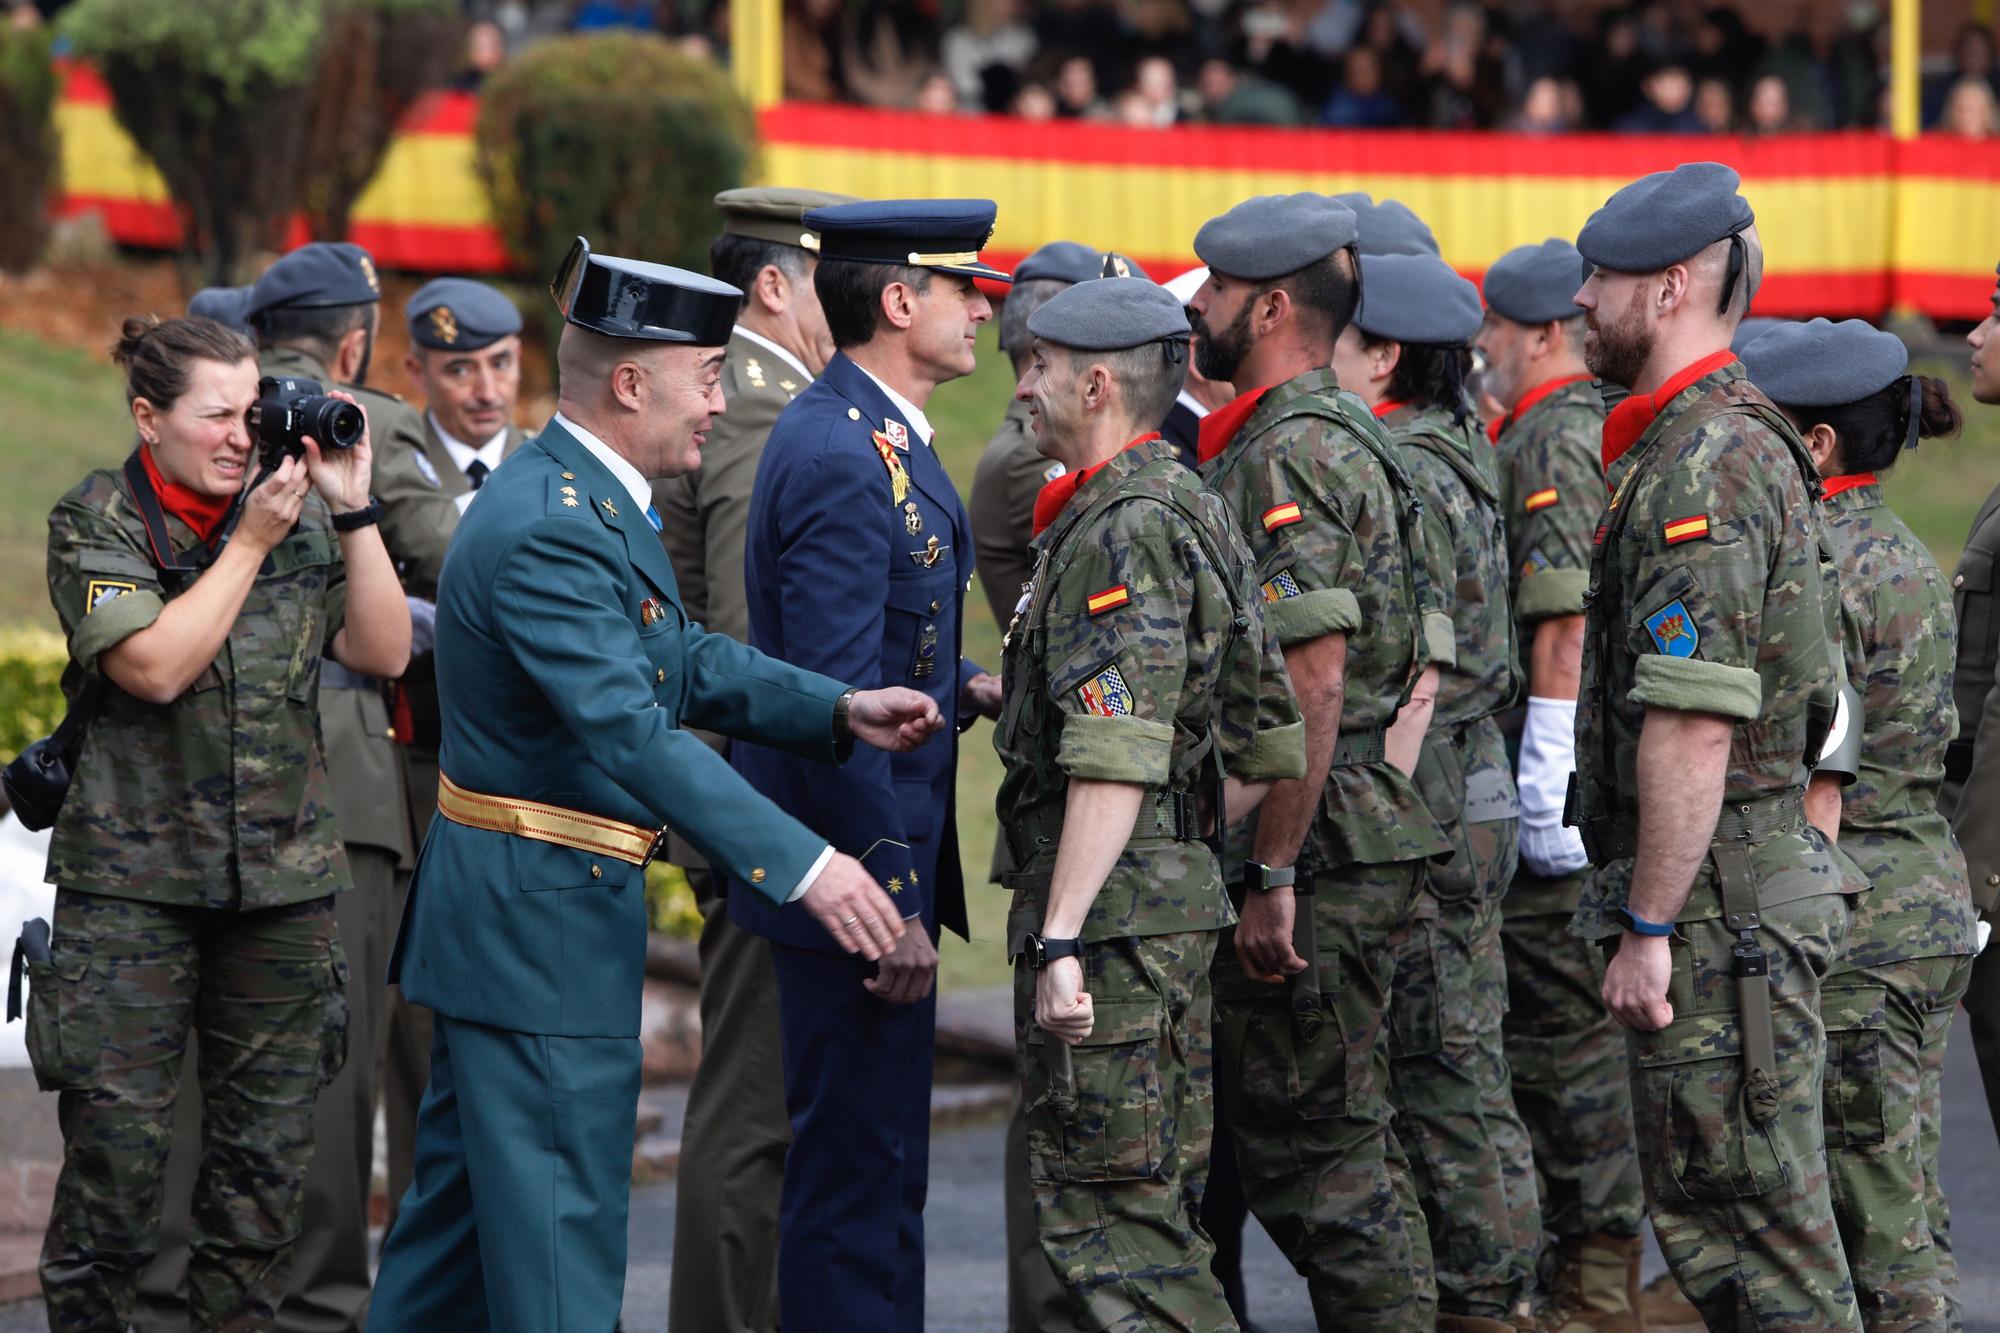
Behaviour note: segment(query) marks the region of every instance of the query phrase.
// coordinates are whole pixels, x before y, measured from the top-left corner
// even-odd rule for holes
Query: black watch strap
[[[369,503],[363,508],[332,515],[331,523],[334,530],[341,533],[352,532],[378,523],[381,515],[381,507],[379,501],[371,497]]]
[[[1031,967],[1038,971],[1052,961],[1067,957],[1082,957],[1083,943],[1080,937],[1066,938],[1050,938],[1031,933],[1026,938],[1027,954]]]

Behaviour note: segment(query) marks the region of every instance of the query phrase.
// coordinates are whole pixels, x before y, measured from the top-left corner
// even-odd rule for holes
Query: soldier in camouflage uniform
[[[1008,940],[1016,963],[1016,1024],[1029,1157],[1042,1250],[1092,1328],[1202,1331],[1237,1327],[1210,1267],[1213,1247],[1197,1223],[1213,1122],[1209,972],[1216,932],[1233,919],[1217,852],[1201,836],[1240,814],[1270,780],[1304,772],[1303,732],[1275,640],[1265,628],[1247,554],[1225,511],[1155,430],[1183,380],[1189,325],[1178,301],[1153,283],[1137,279],[1084,282],[1050,299],[1029,322],[1034,352],[1018,388],[1044,452],[1068,468],[1036,504],[1035,573],[1007,632],[1004,707],[994,742],[1007,767],[998,806],[1015,864]]]
[[[1768,330],[1742,352],[1746,374],[1794,421],[1824,475],[1824,525],[1840,571],[1847,676],[1859,699],[1859,774],[1839,802],[1839,844],[1873,886],[1856,910],[1845,951],[1823,982],[1821,1012],[1827,1032],[1824,1115],[1833,1204],[1863,1321],[1869,1328],[1943,1330],[1960,1326],[1945,1196],[1938,1174],[1941,1078],[1950,1023],[1970,977],[1977,936],[1964,859],[1937,802],[1945,752],[1957,722],[1950,691],[1957,627],[1945,578],[1923,546],[1883,500],[1878,476],[1921,438],[1956,433],[1961,417],[1943,381],[1906,374],[1908,354],[1901,340],[1855,319],[1836,324],[1817,319]]]
[[[1202,227],[1194,246],[1212,273],[1194,299],[1200,369],[1213,380],[1262,386],[1203,419],[1201,469],[1245,534],[1307,728],[1307,776],[1275,785],[1258,816],[1238,928],[1219,945],[1216,966],[1218,1088],[1252,1209],[1302,1275],[1323,1327],[1402,1329],[1428,1324],[1435,1304],[1428,1239],[1407,1163],[1390,1124],[1388,1048],[1382,1037],[1393,979],[1393,952],[1407,936],[1426,859],[1449,852],[1450,843],[1406,776],[1385,761],[1384,734],[1427,663],[1425,578],[1417,551],[1416,495],[1387,435],[1326,367],[1359,298],[1352,211],[1320,195],[1253,198]],[[1295,872],[1309,833],[1312,879]]]
[[[346,1056],[348,966],[336,935],[333,896],[348,885],[314,714],[322,656],[389,675],[408,658],[409,620],[370,507],[367,439],[322,461],[286,460],[251,492],[233,534],[219,546],[232,501],[257,463],[245,421],[259,378],[248,341],[209,320],[130,321],[118,349],[140,444],[123,471],[92,472],[51,513],[48,574],[52,602],[70,640],[65,691],[74,704],[89,683],[102,690],[52,842],[47,877],[58,886],[53,955],[33,976],[28,1045],[42,1087],[59,1092],[65,1154],[42,1256],[43,1287],[53,1329],[124,1328],[160,1226],[163,1176],[188,1037],[200,1032],[203,1113],[188,1276],[190,1316],[196,1329],[269,1326],[284,1295],[301,1223],[301,1186],[314,1141],[314,1102]],[[157,495],[163,531],[154,543],[138,497]]]
[[[1466,414],[1462,372],[1482,313],[1477,289],[1432,254],[1370,254],[1364,248],[1362,309],[1336,344],[1333,365],[1342,383],[1367,403],[1396,443],[1424,499],[1426,515],[1444,528],[1433,585],[1455,628],[1453,650],[1435,665],[1433,716],[1419,743],[1404,745],[1400,719],[1388,737],[1391,761],[1409,765],[1426,805],[1453,841],[1454,856],[1429,870],[1408,940],[1397,958],[1389,1037],[1397,1137],[1408,1153],[1430,1233],[1442,1329],[1507,1331],[1526,1309],[1542,1232],[1529,1136],[1514,1106],[1501,1031],[1508,985],[1500,947],[1501,903],[1515,870],[1517,796],[1498,717],[1519,689],[1498,487],[1490,446]]]
[[[1788,423],[1744,377],[1727,341],[1758,283],[1762,252],[1734,170],[1698,162],[1627,185],[1589,220],[1576,244],[1593,269],[1575,298],[1589,312],[1586,354],[1593,371],[1633,391],[1607,418],[1604,448],[1613,495],[1594,547],[1578,723],[1577,819],[1597,874],[1585,890],[1571,930],[1612,944],[1603,997],[1631,1041],[1635,1127],[1655,1232],[1679,1285],[1712,1328],[1855,1329],[1860,1325],[1833,1211],[1822,1146],[1820,980],[1839,956],[1849,928],[1846,896],[1868,885],[1804,817],[1803,788],[1832,718],[1841,680],[1834,580],[1813,505],[1813,467]]]
[[[1571,1330],[1631,1330],[1645,1207],[1634,1146],[1625,1038],[1601,1001],[1603,951],[1566,931],[1589,870],[1581,842],[1561,821],[1569,775],[1574,771],[1574,726],[1592,538],[1607,497],[1600,454],[1604,407],[1583,361],[1584,312],[1572,302],[1582,261],[1570,241],[1553,239],[1506,252],[1485,274],[1486,317],[1477,343],[1486,360],[1485,387],[1506,412],[1491,425],[1500,473],[1510,586],[1528,697],[1518,720],[1521,865],[1506,896],[1501,931],[1509,997],[1504,1032],[1515,1103],[1532,1139],[1543,1225],[1556,1241],[1546,1295],[1576,1310]]]

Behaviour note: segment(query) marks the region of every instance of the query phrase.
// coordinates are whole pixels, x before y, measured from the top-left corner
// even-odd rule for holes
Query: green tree
[[[62,26],[78,55],[94,63],[111,90],[116,118],[159,169],[183,221],[183,260],[212,284],[243,280],[252,255],[280,240],[279,230],[301,201],[305,136],[324,15],[321,3],[302,0],[78,0],[63,15]]]
[[[47,201],[58,161],[59,146],[52,119],[59,85],[51,62],[51,37],[45,27],[0,29],[0,197],[10,202],[0,213],[0,272],[23,272],[39,259],[48,229]]]
[[[476,132],[476,163],[511,256],[538,282],[547,282],[577,234],[588,236],[595,250],[705,271],[707,244],[718,229],[711,196],[744,183],[754,163],[755,127],[753,113],[718,65],[685,54],[661,36],[623,32],[553,39],[523,54],[486,84]]]

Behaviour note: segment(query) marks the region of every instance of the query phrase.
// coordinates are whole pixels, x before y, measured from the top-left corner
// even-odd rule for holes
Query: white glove
[[[1989,941],[1993,928],[1991,922],[1982,919],[1976,923],[1976,938],[1977,944],[1975,955],[1982,953]]]
[[[412,623],[411,653],[413,657],[434,651],[436,607],[434,602],[421,598],[405,595]]]
[[[1575,767],[1574,744],[1576,701],[1530,696],[1522,735],[1517,780],[1520,804],[1519,840],[1521,861],[1537,875],[1552,878],[1570,874],[1589,865],[1579,830],[1561,824],[1568,782]]]

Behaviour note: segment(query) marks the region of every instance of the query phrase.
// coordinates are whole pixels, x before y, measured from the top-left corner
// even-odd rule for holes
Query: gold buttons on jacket
[[[664,683],[664,669],[662,668],[656,671],[656,681],[660,683]]]
[[[850,407],[847,413],[849,420],[859,420],[861,415],[858,408]]]
[[[750,877],[753,884],[761,884],[766,879],[766,872],[764,868],[759,867],[752,870]]]
[[[941,609],[941,603],[937,600],[933,600],[930,604],[929,609],[931,613],[935,614]]]
[[[591,864],[590,871],[593,879],[598,879],[602,878],[602,871],[600,866],[596,864]]]
[[[2000,886],[2000,873],[1992,873],[1987,876],[1987,882],[1988,886]]]

